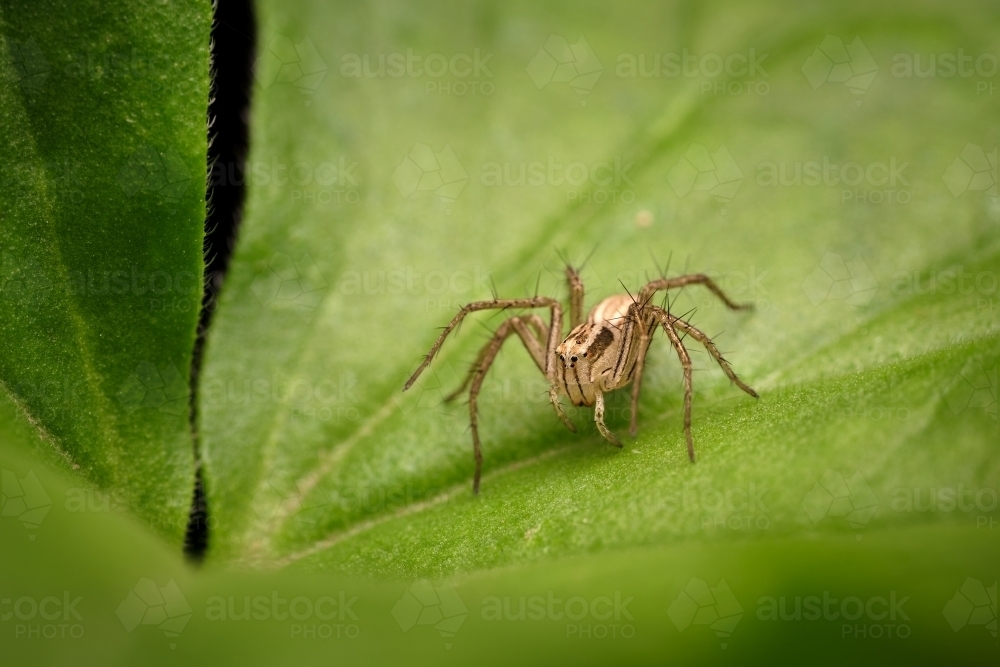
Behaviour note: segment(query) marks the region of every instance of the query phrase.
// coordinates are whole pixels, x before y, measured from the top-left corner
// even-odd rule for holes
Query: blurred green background
[[[148,490],[154,480],[82,478],[47,452],[46,423],[9,387],[0,418],[4,479],[1,636],[19,655],[54,662],[86,657],[95,662],[354,662],[699,663],[784,661],[973,663],[997,658],[996,601],[1000,538],[997,396],[1000,248],[997,172],[1000,12],[984,3],[345,3],[259,1],[246,207],[238,241],[209,335],[196,391],[196,449],[206,487],[210,530],[205,565],[184,564],[175,530],[148,531],[152,511],[100,511],[100,498]],[[671,305],[715,338],[758,401],[734,389],[704,353],[696,353],[694,433],[698,464],[687,463],[682,430],[680,368],[660,336],[648,356],[637,438],[613,452],[598,435],[585,411],[572,412],[581,433],[567,433],[547,406],[544,381],[517,342],[504,349],[486,382],[479,412],[485,460],[482,494],[471,496],[472,457],[466,406],[442,403],[503,314],[468,320],[412,391],[399,391],[445,322],[469,300],[542,294],[565,297],[561,258],[586,265],[587,306],[660,273],[705,272],[756,312],[732,314],[704,292],[688,288]],[[8,68],[7,117],[26,117],[36,133],[73,114],[57,97],[96,95],[53,68],[43,87],[31,93],[25,66]],[[74,16],[32,15],[13,3],[2,11],[8,63],[33,34],[42,53],[70,33],[35,28],[45,20],[69,32]],[[32,602],[64,593],[80,601],[80,620],[28,618]],[[39,524],[18,519],[32,472],[52,505]],[[609,425],[623,437],[628,426],[628,390],[610,397]],[[143,109],[173,96],[139,87],[121,95]],[[121,377],[108,370],[101,399],[121,412]],[[190,349],[194,334],[162,331],[149,345]],[[177,229],[178,244],[202,238],[152,210],[153,229]],[[133,229],[137,221],[94,214],[96,229]],[[45,625],[81,625],[80,637],[46,638]],[[109,118],[107,146],[138,131]],[[207,27],[209,7],[185,2],[192,24]],[[123,432],[151,412],[125,412]],[[198,116],[184,136],[205,139]],[[183,195],[192,208],[204,192],[192,186]],[[176,483],[172,498],[189,498],[190,484]],[[100,164],[101,147],[79,159]],[[30,229],[30,210],[11,228]],[[178,45],[178,61],[200,62]],[[198,146],[181,151],[197,164]]]

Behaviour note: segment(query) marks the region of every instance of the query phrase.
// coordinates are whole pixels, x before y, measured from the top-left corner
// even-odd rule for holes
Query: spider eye
[[[577,355],[576,357],[575,355],[571,357],[571,361],[575,362],[576,360],[577,362]]]
[[[586,356],[587,358],[587,354],[585,351],[581,356],[585,358]]]

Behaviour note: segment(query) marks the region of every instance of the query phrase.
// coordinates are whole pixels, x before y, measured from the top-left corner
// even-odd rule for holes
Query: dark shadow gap
[[[191,367],[190,425],[195,447],[196,479],[183,551],[190,560],[200,562],[206,553],[209,542],[209,518],[200,453],[197,404],[197,392],[205,342],[238,233],[245,193],[245,164],[249,139],[249,120],[256,28],[252,0],[216,0],[212,32],[212,92],[208,109],[208,131],[209,135],[206,234],[204,243],[206,264],[203,296]]]

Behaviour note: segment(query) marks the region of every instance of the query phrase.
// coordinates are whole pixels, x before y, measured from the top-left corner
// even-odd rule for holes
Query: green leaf
[[[505,664],[530,661],[605,664],[610,661],[647,662],[663,657],[665,640],[671,656],[684,663],[775,659],[777,645],[790,655],[815,654],[817,663],[840,664],[845,657],[867,662],[926,662],[929,655],[972,664],[995,652],[995,641],[970,613],[997,561],[997,533],[966,526],[925,526],[867,533],[860,544],[850,534],[749,541],[722,550],[696,542],[528,564],[441,581],[398,584],[352,580],[320,572],[238,573],[189,569],[151,533],[92,488],[81,496],[78,477],[57,472],[38,457],[30,425],[8,404],[0,402],[0,467],[6,476],[34,479],[51,506],[33,529],[7,509],[12,489],[4,479],[4,511],[0,520],[0,583],[5,657],[14,662],[99,665],[162,662],[212,665],[224,659],[250,665],[327,660],[331,650],[351,664]],[[823,616],[788,621],[768,615],[782,597],[786,617],[807,598],[831,598]],[[853,612],[859,598],[884,622],[844,623],[840,610]],[[419,601],[428,591],[448,602],[438,623]],[[869,641],[874,631],[893,641]],[[723,625],[709,625],[715,612]],[[581,617],[582,604],[594,607]],[[861,557],[869,566],[854,567]]]
[[[7,1],[0,5],[2,84],[0,88],[0,147],[5,158],[0,179],[0,389],[22,410],[50,449],[97,488],[114,494],[176,544],[183,534],[193,485],[193,447],[188,424],[189,371],[202,290],[206,144],[205,111],[208,97],[210,4],[204,1],[163,4],[134,3],[116,9],[91,1],[65,7],[61,3]]]
[[[263,2],[248,216],[212,336],[199,395],[215,562],[279,572],[190,571],[132,512],[176,540],[187,510],[193,467],[184,409],[195,313],[162,312],[130,288],[112,298],[99,284],[123,261],[138,272],[201,271],[202,192],[178,176],[203,169],[207,7],[135,6],[130,17],[91,6],[2,3],[0,139],[12,158],[1,173],[0,358],[0,635],[13,661],[45,664],[318,662],[335,653],[348,663],[555,663],[772,661],[783,652],[817,662],[978,662],[995,653],[996,532],[999,220],[992,100],[968,77],[906,75],[894,54],[996,53],[998,18],[982,6],[844,5],[803,14],[797,5],[693,4],[664,8],[561,5],[335,7]],[[544,401],[544,384],[523,351],[502,354],[482,396],[481,425],[487,459],[483,493],[475,499],[465,409],[441,403],[486,336],[470,321],[409,395],[401,385],[460,302],[500,294],[563,294],[560,249],[579,264],[597,245],[584,273],[589,302],[639,284],[670,254],[686,269],[707,271],[758,312],[734,316],[703,292],[685,290],[671,305],[711,333],[762,398],[754,402],[731,387],[704,354],[697,355],[696,466],[686,462],[681,424],[679,370],[661,338],[650,356],[637,438],[615,452],[596,435],[587,411],[573,412],[582,433],[567,434]],[[761,56],[767,73],[729,80],[704,74],[629,78],[628,54],[685,53],[711,68],[711,54]],[[121,44],[184,51],[154,85],[135,74],[146,53],[132,51],[122,77]],[[412,56],[447,73],[368,76],[381,54]],[[822,618],[784,619],[801,598],[823,600]],[[531,161],[542,164],[542,185],[504,183]],[[627,396],[613,395],[609,423],[620,434],[627,428]],[[797,165],[820,173],[820,184],[790,183]],[[319,616],[324,604],[353,600],[337,619]],[[823,182],[828,162],[842,180],[865,174],[858,185]],[[573,187],[564,179],[583,170],[596,179]],[[88,169],[83,178],[59,164],[71,158]],[[164,147],[136,145],[137,137],[162,137]]]
[[[688,8],[465,7],[387,5],[377,16],[358,8],[263,2],[246,219],[208,346],[200,403],[215,558],[261,567],[302,566],[399,577],[441,575],[640,545],[695,543],[726,545],[745,538],[840,533],[924,523],[976,523],[1000,480],[996,456],[997,275],[1000,270],[995,193],[963,176],[990,169],[992,107],[968,80],[906,76],[891,68],[894,53],[937,53],[958,42],[979,53],[996,46],[996,16],[958,25],[945,10],[923,8],[899,25],[865,4],[780,19],[749,6],[721,4],[703,12]],[[710,272],[735,298],[756,303],[755,314],[730,314],[710,294],[690,288],[671,303],[718,340],[739,374],[762,393],[756,403],[731,386],[705,354],[696,354],[694,433],[699,462],[687,464],[681,427],[679,370],[665,340],[657,339],[648,362],[636,439],[611,452],[581,410],[579,436],[564,431],[546,403],[544,380],[521,350],[503,352],[486,380],[479,412],[486,466],[481,498],[471,496],[472,458],[466,408],[442,402],[486,338],[478,323],[467,322],[411,393],[399,394],[404,380],[461,303],[489,297],[491,277],[500,296],[565,295],[558,249],[585,267],[588,305],[626,288],[633,292],[672,255],[671,271]],[[687,48],[696,72],[645,77],[628,63]],[[713,78],[709,53],[757,58],[758,70]],[[828,73],[849,43],[859,77],[878,66],[874,81]],[[963,496],[963,510],[918,507],[941,488]],[[391,67],[406,53],[430,68],[460,65],[439,77]],[[627,430],[628,392],[610,396],[612,429]],[[500,315],[475,315],[490,330]],[[576,70],[552,69],[570,58]]]
[[[115,612],[132,587],[143,577],[158,579],[162,585],[175,578],[185,590],[190,588],[191,572],[185,567],[176,548],[166,548],[162,540],[132,517],[126,497],[115,491],[104,491],[69,471],[17,406],[0,399],[0,467],[3,503],[0,519],[0,589],[3,593],[2,633],[7,660],[45,663],[108,664],[108,646],[114,644],[119,655],[134,650],[135,638],[127,634]]]

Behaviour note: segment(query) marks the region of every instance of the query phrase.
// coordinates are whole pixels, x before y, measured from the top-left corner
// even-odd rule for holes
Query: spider
[[[538,314],[522,314],[505,319],[482,348],[460,387],[444,399],[450,402],[468,388],[470,416],[475,465],[473,493],[479,493],[482,457],[477,418],[477,399],[485,376],[506,339],[516,333],[549,384],[549,399],[557,416],[571,432],[577,429],[564,411],[559,396],[566,395],[575,406],[593,406],[596,428],[605,439],[620,449],[623,445],[604,423],[606,393],[632,384],[631,399],[630,436],[635,437],[637,409],[645,357],[657,325],[662,327],[676,352],[683,369],[684,399],[684,429],[689,459],[695,461],[691,424],[692,404],[692,362],[681,335],[688,335],[703,345],[733,383],[756,399],[758,395],[752,388],[740,380],[709,337],[687,321],[650,302],[657,292],[694,285],[704,285],[731,310],[750,310],[752,305],[735,303],[705,274],[693,274],[655,280],[642,287],[635,299],[629,294],[611,296],[597,303],[583,321],[584,287],[578,271],[568,264],[565,271],[569,289],[570,332],[563,339],[563,306],[557,299],[537,296],[530,298],[477,301],[464,306],[443,330],[417,369],[406,382],[403,391],[409,389],[433,359],[448,336],[469,313],[493,309],[548,308],[551,315],[548,327]]]

